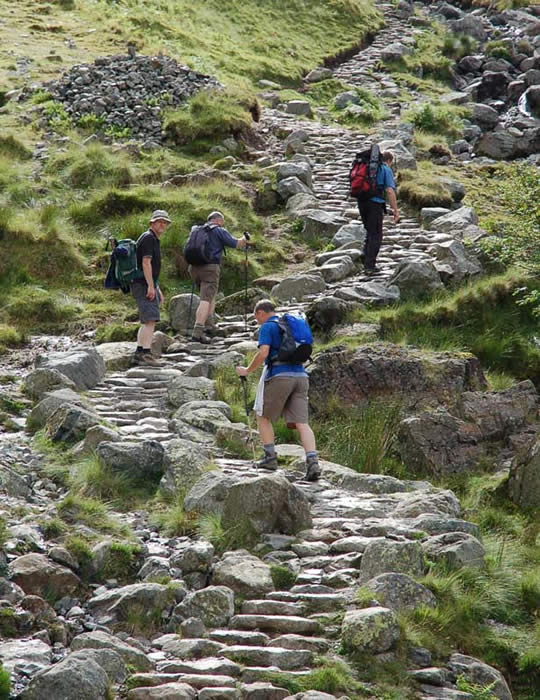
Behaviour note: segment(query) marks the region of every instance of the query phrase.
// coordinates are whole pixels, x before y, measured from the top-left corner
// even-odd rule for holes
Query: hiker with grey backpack
[[[200,301],[195,316],[195,322],[192,334],[192,340],[200,343],[208,344],[212,341],[210,336],[218,333],[214,317],[216,298],[219,285],[221,260],[225,248],[247,249],[248,241],[246,236],[236,239],[224,228],[225,221],[222,213],[218,211],[210,213],[205,224],[193,227],[184,248],[184,257],[189,266],[189,270],[193,285],[198,287],[200,291]]]
[[[313,338],[307,322],[303,317],[286,314],[280,317],[276,313],[276,307],[272,301],[265,299],[256,303],[254,310],[254,316],[259,326],[258,351],[248,367],[236,366],[237,373],[242,379],[263,366],[255,403],[255,410],[259,432],[264,452],[263,458],[256,463],[257,468],[267,471],[276,471],[278,467],[272,422],[283,416],[289,426],[297,429],[306,457],[306,481],[317,481],[321,475],[314,433],[308,423],[308,396],[309,380],[303,364],[311,357]]]

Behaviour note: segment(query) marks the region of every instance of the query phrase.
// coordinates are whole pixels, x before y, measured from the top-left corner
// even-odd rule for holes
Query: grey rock
[[[87,603],[89,609],[100,624],[107,624],[126,620],[131,610],[136,610],[139,617],[154,617],[156,613],[165,609],[171,602],[171,592],[166,586],[155,583],[138,583],[106,591],[89,599]]]
[[[440,181],[450,193],[454,202],[460,202],[465,197],[466,191],[465,187],[462,183],[458,181],[453,178],[447,177],[438,178]]]
[[[487,686],[491,686],[491,692],[500,700],[512,700],[513,696],[504,677],[498,670],[476,658],[456,653],[450,657],[448,665],[456,675],[463,675],[470,681],[483,687]]]
[[[327,283],[337,282],[351,275],[355,268],[353,261],[350,256],[342,254],[340,257],[334,257],[329,261],[322,265],[318,270],[319,273]]]
[[[420,214],[422,224],[425,228],[429,228],[430,223],[434,220],[449,213],[451,210],[441,207],[425,207],[421,209]]]
[[[318,330],[327,332],[335,326],[341,323],[345,320],[347,314],[352,307],[350,303],[334,297],[323,297],[310,304],[306,311],[306,316],[313,330]]]
[[[211,566],[214,554],[214,548],[212,544],[204,540],[199,540],[192,542],[182,543],[179,547],[173,554],[170,559],[171,564],[175,567],[180,568],[184,574],[194,572],[208,572]]]
[[[397,285],[374,282],[366,282],[356,285],[354,289],[358,296],[358,300],[369,305],[378,306],[385,306],[399,301],[401,296],[399,287]]]
[[[152,663],[142,651],[112,635],[105,632],[96,630],[92,632],[87,632],[79,635],[74,638],[71,644],[72,651],[91,649],[101,650],[105,649],[114,651],[128,664],[139,671],[147,671],[154,667]]]
[[[472,116],[472,120],[484,128],[491,129],[498,123],[499,115],[497,111],[488,105],[479,103],[473,105]]]
[[[26,499],[30,497],[32,490],[31,488],[22,476],[12,469],[5,465],[0,465],[0,490],[9,496]]]
[[[97,352],[101,355],[105,363],[107,371],[114,371],[128,369],[131,365],[134,353],[136,349],[137,343],[135,342],[121,341],[123,342],[115,342],[103,343],[95,347]]]
[[[463,243],[457,240],[453,240],[445,242],[436,243],[429,248],[429,252],[436,258],[435,266],[442,280],[446,284],[458,284],[471,277],[478,275],[482,272],[482,266],[477,258],[467,251]]]
[[[284,534],[294,534],[300,530],[305,529],[311,526],[311,514],[307,497],[297,487],[292,484],[281,474],[264,476],[247,479],[231,486],[225,500],[223,512],[223,524],[225,528],[247,521],[256,533],[271,532],[280,532]]]
[[[421,545],[415,541],[402,541],[383,540],[369,543],[363,554],[360,569],[362,580],[368,580],[380,574],[391,572],[407,574],[413,576],[420,576],[424,574],[425,565]]]
[[[301,669],[306,667],[310,667],[313,661],[313,653],[307,650],[298,650],[280,649],[268,646],[264,647],[233,645],[221,650],[224,656],[233,660],[237,659],[249,666],[275,666],[284,671],[291,671]]]
[[[193,512],[222,514],[225,501],[231,487],[242,480],[238,477],[223,474],[221,471],[215,471],[207,474],[200,479],[188,492],[184,500],[184,507],[187,512]]]
[[[185,619],[191,617],[198,617],[208,627],[218,627],[227,626],[230,619],[234,614],[234,592],[228,587],[221,585],[213,585],[194,592],[187,595],[185,599],[175,608],[174,615]]]
[[[214,567],[212,575],[212,582],[217,585],[226,586],[246,598],[263,597],[269,592],[275,590],[271,575],[270,567],[258,558],[242,550],[233,552],[228,552],[223,557]]]
[[[299,162],[284,162],[277,165],[277,178],[278,182],[291,177],[295,177],[302,181],[308,188],[312,189],[312,169],[307,163]]]
[[[283,700],[289,696],[289,691],[283,688],[276,687],[269,683],[263,682],[255,682],[253,683],[244,684],[243,689],[245,700]]]
[[[465,34],[474,38],[482,42],[486,41],[487,37],[482,18],[470,15],[467,15],[459,19],[449,21],[448,25],[451,31],[458,34]]]
[[[43,698],[54,698],[58,700],[106,700],[109,689],[109,679],[105,670],[90,658],[81,658],[73,654],[56,664],[36,674],[21,695],[21,700],[43,700]]]
[[[272,297],[284,301],[290,300],[294,298],[300,300],[307,295],[318,294],[326,289],[326,283],[320,274],[302,274],[300,275],[292,276],[284,279],[272,288],[271,293]]]
[[[88,428],[85,434],[84,439],[80,444],[74,448],[74,454],[81,455],[88,455],[94,453],[101,442],[117,442],[122,439],[121,435],[116,431],[111,428],[98,424]]]
[[[43,398],[46,393],[58,389],[67,388],[76,391],[76,384],[68,377],[57,369],[47,368],[40,368],[29,373],[24,380],[24,386],[25,392],[33,399],[39,401]]]
[[[513,502],[523,508],[537,509],[540,505],[540,439],[537,439],[529,449],[520,454],[516,455],[512,461],[508,486],[508,490],[510,498]]]
[[[198,693],[191,686],[186,683],[180,682],[171,682],[153,687],[144,687],[134,688],[128,691],[127,700],[196,700]]]
[[[484,155],[499,160],[511,159],[517,157],[520,151],[518,140],[519,137],[507,131],[501,131],[491,132],[484,135],[477,145],[477,150],[480,155]]]
[[[285,111],[289,114],[311,117],[312,115],[312,111],[310,103],[306,101],[300,100],[290,100],[286,105],[286,109]]]
[[[184,404],[172,417],[192,427],[215,435],[220,427],[230,427],[231,408],[224,402],[207,400],[201,401],[194,400]]]
[[[438,272],[433,263],[429,262],[411,262],[404,260],[398,266],[389,283],[398,287],[402,299],[418,298],[432,293],[443,288],[443,283]]]
[[[417,164],[414,156],[405,144],[403,138],[397,139],[392,139],[379,141],[380,151],[389,150],[395,155],[391,166],[399,171],[407,169],[417,170]]]
[[[308,194],[304,192],[300,192],[291,196],[287,201],[286,206],[286,211],[291,217],[296,218],[306,211],[316,209],[320,203],[312,193]]]
[[[383,61],[400,61],[403,57],[412,53],[411,47],[404,44],[400,42],[393,42],[382,49],[381,54]]]
[[[89,349],[75,350],[64,353],[60,352],[50,353],[40,356],[37,361],[38,368],[43,368],[56,369],[74,382],[78,390],[82,391],[92,388],[102,380],[105,375],[105,364],[102,357],[94,347]]]
[[[81,407],[70,405],[62,405],[47,419],[46,428],[46,436],[50,438],[52,442],[76,442],[82,440],[85,436],[87,430],[99,424],[100,419],[98,415]]]
[[[152,440],[145,440],[140,442],[101,442],[96,449],[96,453],[99,459],[113,471],[123,473],[135,479],[142,479],[163,474],[165,452],[162,444]]]
[[[428,540],[422,543],[422,549],[427,557],[432,560],[443,563],[451,568],[472,567],[480,567],[484,564],[485,549],[476,537],[464,533],[456,532],[454,533],[446,533],[428,538]]]
[[[128,675],[125,662],[117,652],[111,649],[104,648],[102,649],[85,649],[73,653],[70,658],[92,661],[102,668],[106,673],[111,683],[116,684],[120,684],[124,682]]]
[[[313,191],[296,176],[292,176],[277,182],[276,191],[281,199],[286,202],[293,196],[301,193],[302,194],[313,195]]]
[[[311,70],[305,77],[305,81],[310,83],[317,82],[330,78],[334,75],[331,69],[324,67],[319,67]]]
[[[468,225],[478,225],[478,217],[472,207],[462,207],[435,219],[431,223],[429,229],[443,233],[449,233],[454,235],[458,232],[463,231]]]
[[[44,397],[32,410],[27,418],[27,429],[33,432],[44,427],[48,419],[53,415],[55,411],[61,407],[70,405],[87,409],[91,408],[89,402],[83,397],[68,388],[64,389],[58,389],[48,393]]]
[[[32,553],[18,557],[10,563],[11,580],[22,588],[27,595],[37,595],[44,598],[47,594],[57,597],[75,592],[80,584],[80,580],[71,570],[52,561],[42,554]]]
[[[343,109],[351,104],[358,104],[359,98],[356,92],[352,91],[345,91],[347,92],[339,93],[334,99],[334,106],[338,109]]]
[[[341,228],[342,222],[337,220],[334,213],[321,210],[309,210],[303,212],[300,216],[304,223],[302,235],[308,239],[317,238],[321,237],[331,239],[337,232]]]
[[[454,493],[448,490],[445,490],[432,493],[427,493],[413,494],[409,496],[396,506],[392,514],[394,517],[405,518],[414,518],[421,515],[430,514],[436,514],[453,517],[459,517],[461,511],[459,502]]]
[[[217,394],[214,382],[206,377],[179,376],[169,383],[167,390],[169,400],[173,406],[178,407],[191,401],[214,400],[217,398]]]
[[[190,488],[205,474],[205,468],[212,459],[212,451],[203,446],[188,440],[175,439],[168,442],[163,464],[164,472],[160,484],[160,489],[165,493],[176,494],[181,490],[186,490]]]
[[[338,247],[348,243],[357,242],[361,244],[365,243],[366,233],[364,226],[360,223],[349,223],[340,227],[332,239],[331,244]]]
[[[49,645],[38,639],[14,640],[3,639],[0,645],[0,660],[4,669],[12,674],[19,665],[28,664],[37,670],[47,668],[52,662],[52,649]]]
[[[373,607],[360,610],[347,611],[343,620],[341,633],[343,642],[350,650],[377,654],[385,652],[391,649],[400,638],[400,628],[396,616],[390,609],[382,607]]]
[[[191,330],[194,324],[195,315],[200,299],[196,294],[180,294],[172,297],[169,302],[169,312],[170,324],[174,330],[186,333]]]
[[[246,295],[246,289],[227,296],[217,302],[216,307],[219,314],[230,315],[245,314],[246,310],[251,311],[256,302],[267,297],[267,292],[256,287],[248,287]],[[217,357],[212,359],[212,364],[215,366],[219,365],[220,358]],[[233,356],[231,353],[224,353],[225,363]]]
[[[389,572],[381,574],[373,578],[366,582],[365,586],[374,592],[374,596],[382,605],[396,611],[411,610],[423,605],[430,607],[435,607],[437,601],[433,593],[428,589],[415,581],[410,577],[402,573]]]

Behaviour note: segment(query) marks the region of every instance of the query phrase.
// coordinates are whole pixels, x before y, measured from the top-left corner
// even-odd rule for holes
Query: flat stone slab
[[[245,665],[275,666],[282,670],[293,670],[308,667],[313,663],[313,652],[306,650],[295,650],[273,647],[258,647],[242,645],[237,645],[226,648],[221,653],[228,658],[237,659]]]
[[[320,632],[320,628],[317,622],[303,617],[291,616],[240,615],[239,615],[237,615],[230,619],[230,626],[235,629],[260,630],[274,632],[285,632],[301,634],[307,634]]]

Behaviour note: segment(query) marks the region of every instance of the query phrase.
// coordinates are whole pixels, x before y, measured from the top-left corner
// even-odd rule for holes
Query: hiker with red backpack
[[[364,249],[364,267],[367,274],[377,273],[376,260],[381,246],[383,235],[383,217],[387,210],[386,203],[387,197],[392,209],[395,224],[399,221],[399,215],[396,196],[396,185],[390,165],[393,161],[393,155],[389,150],[381,153],[377,144],[373,144],[371,148],[357,155],[352,165],[349,175],[351,190],[351,196],[357,199],[359,211],[363,224],[366,230],[366,237]]]
[[[308,394],[309,380],[303,364],[311,356],[313,339],[307,321],[302,317],[285,314],[280,318],[276,314],[276,307],[270,300],[264,299],[255,304],[254,315],[259,326],[258,351],[248,367],[236,366],[237,373],[242,379],[263,366],[263,373],[260,380],[255,403],[255,409],[260,437],[263,444],[264,456],[255,466],[266,471],[276,471],[278,467],[272,422],[283,416],[290,427],[294,426],[298,432],[306,455],[306,472],[305,479],[312,482],[319,480],[321,472],[318,460],[315,437],[308,421]]]
[[[209,344],[212,340],[206,333],[214,335],[217,331],[214,316],[216,298],[219,284],[221,259],[223,252],[226,247],[241,249],[246,248],[248,244],[246,236],[236,239],[224,228],[225,221],[222,213],[218,211],[210,213],[205,224],[193,227],[184,249],[184,257],[189,266],[190,275],[194,284],[200,288],[200,301],[196,312],[192,340],[204,344]]]

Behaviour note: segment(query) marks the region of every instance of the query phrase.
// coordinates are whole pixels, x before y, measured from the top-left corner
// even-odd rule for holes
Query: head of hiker
[[[150,221],[150,229],[159,237],[164,232],[171,222],[168,213],[164,210],[155,210],[152,214]]]
[[[225,219],[223,214],[218,211],[214,211],[209,214],[207,218],[207,222],[218,226],[223,227],[225,223]]]

